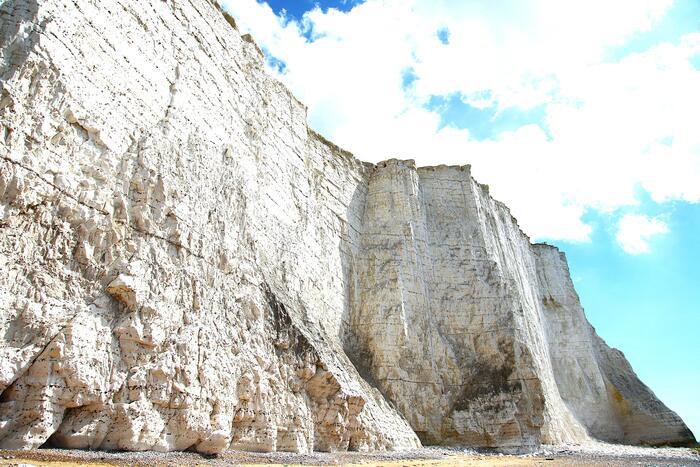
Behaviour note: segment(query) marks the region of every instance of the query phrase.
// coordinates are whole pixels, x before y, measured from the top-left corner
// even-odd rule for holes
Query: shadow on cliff
[[[341,238],[339,249],[341,261],[344,299],[339,338],[346,354],[355,367],[362,378],[373,387],[381,391],[372,373],[372,355],[365,340],[358,333],[357,324],[358,312],[362,301],[361,273],[363,254],[362,240],[367,194],[367,188],[359,184],[355,189],[351,200],[346,211],[347,222],[342,223]]]
[[[37,24],[38,8],[38,0],[11,0],[0,3],[0,46],[2,62],[0,64],[0,88],[21,68],[39,39],[40,31],[46,23]]]

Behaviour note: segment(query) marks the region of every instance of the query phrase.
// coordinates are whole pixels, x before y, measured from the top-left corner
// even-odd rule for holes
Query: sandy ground
[[[548,446],[535,453],[520,455],[506,455],[493,452],[431,447],[404,452],[348,453],[316,453],[310,454],[230,452],[218,457],[208,457],[193,453],[167,453],[147,452],[135,453],[44,449],[32,451],[0,451],[0,465],[53,466],[58,467],[78,465],[84,467],[118,465],[161,466],[219,466],[264,464],[273,465],[352,465],[377,466],[524,466],[528,465],[571,466],[623,466],[632,465],[655,466],[700,466],[700,453],[691,449],[679,448],[644,448],[597,443],[584,446]]]

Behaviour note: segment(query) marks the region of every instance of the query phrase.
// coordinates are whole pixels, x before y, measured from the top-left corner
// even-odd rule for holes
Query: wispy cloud
[[[651,218],[645,215],[631,214],[626,214],[619,222],[616,238],[617,242],[626,253],[636,255],[650,252],[649,240],[655,236],[668,233],[669,231],[667,224],[658,218]]]

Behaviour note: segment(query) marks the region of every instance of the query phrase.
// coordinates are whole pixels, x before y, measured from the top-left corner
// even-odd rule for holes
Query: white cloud
[[[669,229],[666,223],[657,218],[651,218],[645,215],[631,214],[626,214],[619,222],[616,240],[625,252],[635,255],[650,252],[649,243],[650,238],[657,235],[669,233]]]
[[[581,220],[588,208],[609,212],[638,203],[636,193],[642,187],[658,202],[673,200],[700,201],[700,77],[691,61],[700,55],[700,33],[686,35],[678,44],[662,44],[615,62],[605,62],[606,51],[624,43],[630,36],[651,29],[669,8],[672,0],[593,0],[586,2],[555,0],[504,0],[500,2],[468,2],[448,0],[368,0],[347,11],[313,9],[299,22],[277,17],[267,5],[253,0],[223,1],[244,31],[251,31],[260,45],[287,65],[280,78],[309,107],[310,125],[360,158],[374,162],[392,157],[413,158],[421,165],[471,163],[476,179],[490,185],[492,195],[508,204],[530,237],[586,241],[592,229]],[[425,108],[430,96],[459,93],[467,103],[499,112],[509,109],[544,108],[544,122],[524,122],[521,127],[480,142],[467,130],[441,126],[440,113]],[[442,44],[436,31],[449,29],[449,44]],[[407,89],[402,86],[408,69],[416,79]]]

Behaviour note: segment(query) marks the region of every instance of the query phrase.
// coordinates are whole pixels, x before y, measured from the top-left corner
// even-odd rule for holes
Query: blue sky
[[[344,11],[350,10],[359,2],[355,0],[330,0],[326,1],[306,0],[296,0],[292,1],[286,0],[270,0],[266,3],[279,15],[285,14],[297,19],[301,19],[304,13],[316,7],[326,10],[332,8]]]
[[[615,219],[593,211],[584,216],[594,227],[591,241],[586,243],[553,242],[566,252],[575,286],[585,309],[588,319],[608,344],[622,350],[641,379],[670,407],[681,415],[697,436],[700,431],[700,405],[697,398],[700,393],[700,373],[698,359],[700,355],[700,213],[700,205],[681,202],[666,207],[646,199],[638,209],[666,215],[670,233],[652,239],[649,254],[631,255],[620,248],[615,238]]]
[[[509,205],[524,231],[535,239],[558,245],[567,253],[572,275],[589,320],[606,341],[624,352],[641,378],[700,435],[700,364],[700,131],[700,0],[590,0],[584,3],[557,0],[503,0],[498,2],[446,0],[223,1],[243,30],[251,32],[268,57],[270,68],[309,108],[309,122],[315,129],[363,159],[376,162],[390,157],[413,158],[421,165],[470,163],[476,179],[490,185],[493,196]]]
[[[607,59],[612,60],[618,59],[629,53],[636,52],[642,52],[663,41],[678,42],[681,37],[686,34],[699,31],[700,29],[700,2],[693,0],[682,0],[673,2],[667,13],[663,15],[653,29],[635,34],[618,47],[611,47],[607,54]]]

